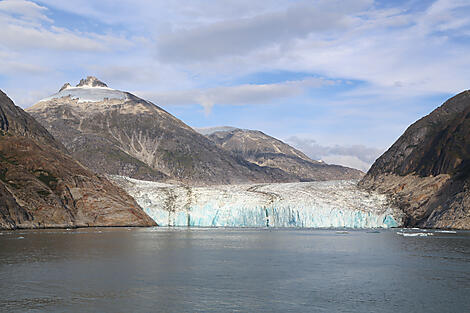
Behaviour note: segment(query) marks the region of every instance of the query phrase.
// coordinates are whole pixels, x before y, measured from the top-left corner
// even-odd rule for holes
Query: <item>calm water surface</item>
[[[380,230],[379,234],[364,230],[339,233],[333,230],[213,229],[172,229],[164,228],[132,229],[121,228],[117,229],[91,229],[0,232],[0,312],[470,312],[470,232],[439,233],[426,237],[412,237],[399,235],[396,230]]]

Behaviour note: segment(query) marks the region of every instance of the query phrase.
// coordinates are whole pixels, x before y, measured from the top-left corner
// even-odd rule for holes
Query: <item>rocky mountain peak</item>
[[[85,79],[81,79],[79,83],[76,87],[108,87],[106,84],[95,77],[93,76],[89,76]]]
[[[59,92],[60,92],[66,89],[71,87],[70,83],[66,83],[60,88]]]

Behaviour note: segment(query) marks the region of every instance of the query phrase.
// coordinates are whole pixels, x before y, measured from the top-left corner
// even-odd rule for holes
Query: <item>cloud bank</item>
[[[307,138],[302,138],[295,136],[293,136],[286,139],[287,143],[300,150],[306,154],[306,155],[315,160],[322,160],[327,163],[341,165],[359,169],[366,172],[377,158],[384,152],[384,150],[362,145],[341,146],[339,145],[327,146],[318,144],[315,140]]]
[[[295,81],[288,81],[280,83],[266,84],[246,84],[234,86],[189,90],[161,93],[152,93],[138,92],[139,95],[145,98],[154,99],[154,101],[165,106],[184,105],[197,103],[203,107],[206,114],[210,114],[214,105],[234,105],[267,104],[273,100],[291,97],[301,94],[308,88],[314,88],[328,85],[332,85],[336,82],[318,78],[307,78],[307,79]]]

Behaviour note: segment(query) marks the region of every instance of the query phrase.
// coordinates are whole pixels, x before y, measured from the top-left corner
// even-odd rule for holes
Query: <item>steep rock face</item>
[[[150,226],[156,224],[142,210],[135,201],[120,188],[114,185],[105,178],[96,175],[74,160],[63,151],[63,147],[38,123],[26,113],[15,105],[4,93],[0,92],[0,120],[2,120],[0,138],[0,228],[12,229],[17,228],[91,226]]]
[[[20,108],[14,105],[12,101],[4,92],[0,90],[0,130],[4,133],[8,133],[12,135],[28,137],[40,143],[49,145],[60,150],[65,151],[64,146],[55,140],[53,136],[31,116],[27,114]]]
[[[470,91],[465,91],[450,99],[427,116],[421,119],[409,127],[405,132],[373,165],[360,184],[366,188],[378,190],[390,194],[397,204],[407,215],[406,224],[412,226],[470,229]]]
[[[0,179],[0,229],[13,229],[19,226],[27,227],[28,228],[33,227],[32,217],[27,210],[19,205],[16,201],[15,197],[9,190],[6,184]]]
[[[27,111],[51,132],[57,139],[63,143],[76,159],[96,172],[128,176],[141,179],[159,181],[172,179],[191,184],[220,184],[275,181],[292,181],[297,179],[278,169],[258,166],[234,155],[222,149],[167,112],[155,105],[128,93],[108,88],[105,84],[92,77],[88,77],[75,87],[66,86],[58,93],[37,103]]]
[[[336,165],[331,165],[321,162],[312,160],[300,151],[292,147],[277,139],[267,135],[260,131],[231,128],[215,128],[213,132],[209,132],[207,128],[202,130],[206,135],[210,139],[221,147],[247,160],[260,166],[266,166],[279,169],[297,178],[302,181],[357,179],[362,178],[363,173],[358,170]]]

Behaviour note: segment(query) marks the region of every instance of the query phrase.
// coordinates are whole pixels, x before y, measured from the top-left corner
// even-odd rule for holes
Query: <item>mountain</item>
[[[222,148],[244,159],[261,166],[276,168],[285,172],[301,181],[335,180],[350,179],[360,179],[364,175],[361,171],[354,169],[336,165],[325,164],[324,162],[314,161],[298,150],[277,139],[267,135],[260,131],[234,128],[225,126],[225,127],[208,128],[196,129],[207,136],[211,140]]]
[[[21,109],[13,104],[6,94],[0,91],[0,129],[3,135],[7,134],[29,138],[41,144],[48,145],[62,151],[66,151],[65,147],[54,139],[54,137],[32,117]]]
[[[360,184],[366,188],[381,191],[389,194],[406,215],[405,225],[409,226],[470,229],[470,91],[465,91],[448,100],[444,104],[410,126],[405,132],[382,156],[378,158]]]
[[[75,88],[66,83],[58,93],[40,101],[26,111],[36,119],[71,152],[72,156],[94,171],[100,173],[129,176],[133,178],[157,181],[177,180],[184,183],[205,185],[238,183],[295,181],[296,178],[276,168],[264,167],[249,162],[221,148],[161,108],[130,93],[112,89],[94,77],[86,77]]]
[[[98,226],[150,226],[155,224],[126,192],[113,184],[105,178],[97,175],[90,171],[66,154],[64,146],[55,140],[50,133],[30,116],[10,100],[6,94],[0,91],[0,229],[51,227]]]

